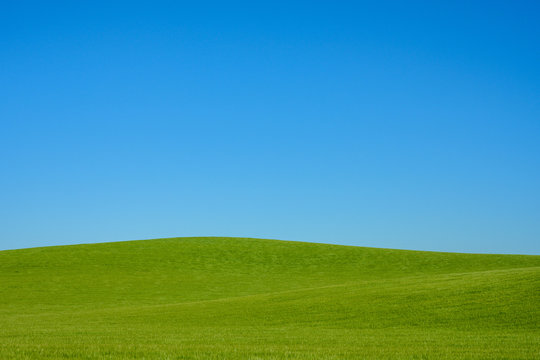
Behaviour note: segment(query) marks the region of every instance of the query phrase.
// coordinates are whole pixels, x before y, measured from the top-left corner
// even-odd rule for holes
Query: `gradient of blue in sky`
[[[3,1],[0,13],[0,249],[177,236],[247,236],[380,247],[469,252],[540,253],[540,7],[537,1],[389,2],[121,2],[57,2]]]

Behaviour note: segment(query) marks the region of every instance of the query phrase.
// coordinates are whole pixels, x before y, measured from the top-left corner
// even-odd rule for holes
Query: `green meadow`
[[[0,251],[0,359],[540,359],[540,256],[464,254],[396,250],[244,238],[172,238],[164,239]]]

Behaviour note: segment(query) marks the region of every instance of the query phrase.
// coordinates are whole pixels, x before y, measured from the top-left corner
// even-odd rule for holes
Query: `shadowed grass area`
[[[531,359],[540,357],[540,256],[460,254],[395,250],[240,238],[180,238],[0,251],[0,358],[74,358],[97,359],[117,358],[164,359],[381,359],[457,359]]]

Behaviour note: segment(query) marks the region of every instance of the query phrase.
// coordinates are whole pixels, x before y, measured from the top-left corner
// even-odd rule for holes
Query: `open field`
[[[0,251],[0,359],[38,358],[125,359],[529,359],[540,358],[540,256],[461,254],[394,250],[241,238],[177,238],[166,239]]]

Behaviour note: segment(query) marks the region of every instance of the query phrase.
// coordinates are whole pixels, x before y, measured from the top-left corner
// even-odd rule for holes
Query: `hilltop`
[[[479,358],[522,359],[538,357],[540,352],[540,256],[463,254],[397,250],[243,238],[173,238],[163,239],[0,251],[0,358],[79,358],[94,359],[117,358],[239,359],[448,358]]]

